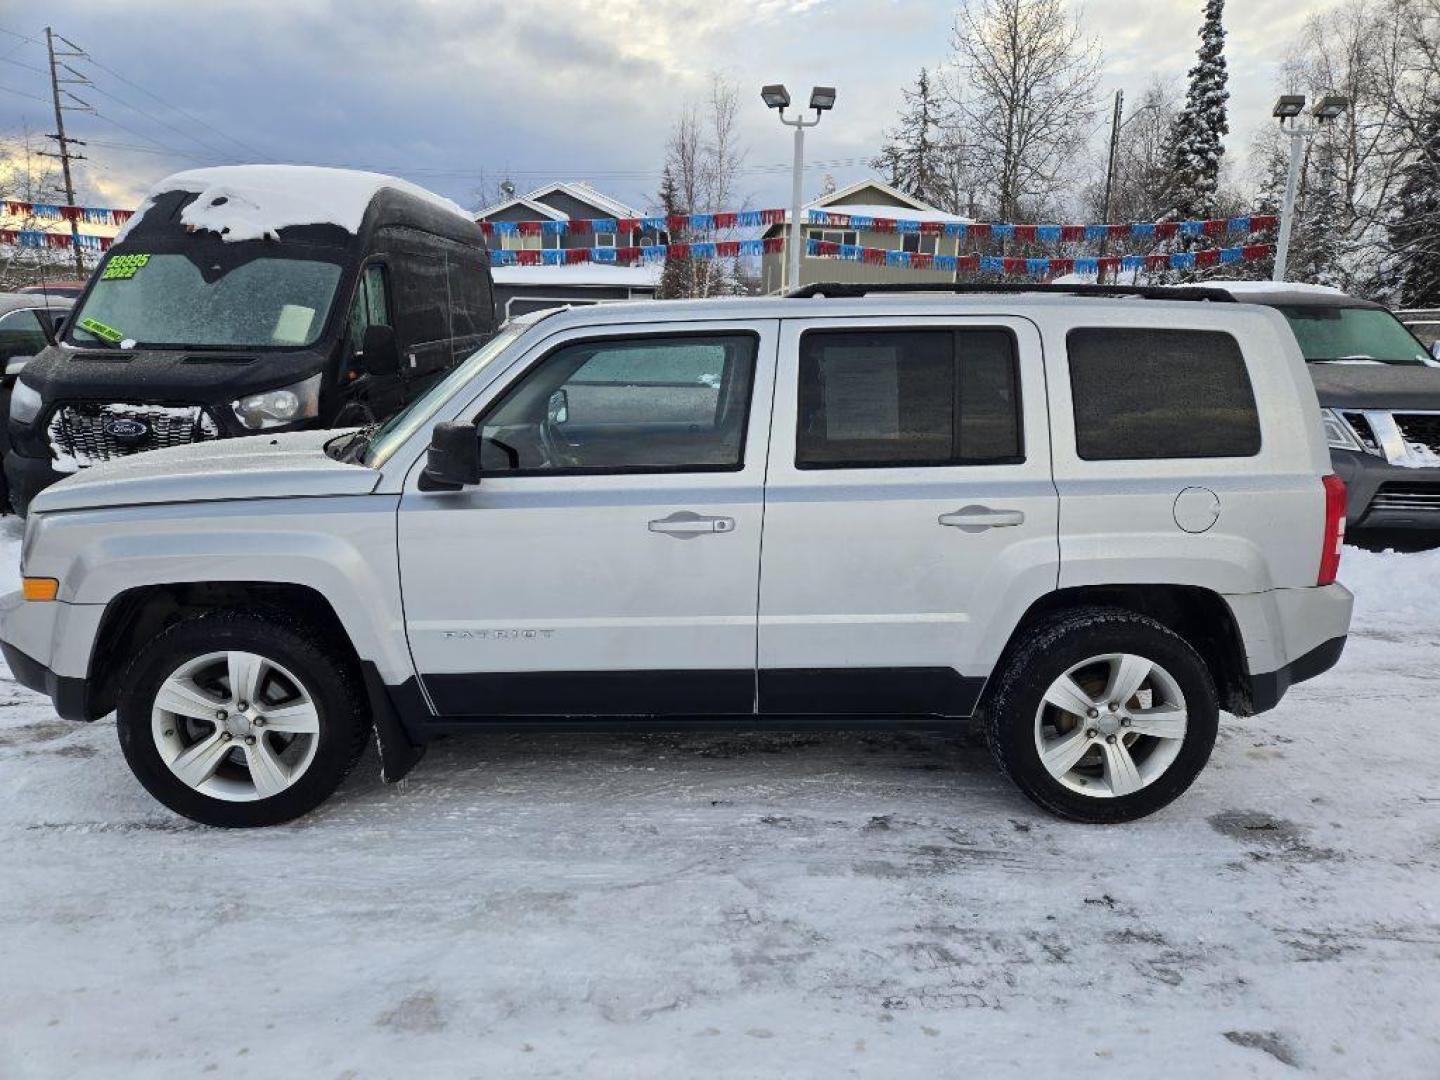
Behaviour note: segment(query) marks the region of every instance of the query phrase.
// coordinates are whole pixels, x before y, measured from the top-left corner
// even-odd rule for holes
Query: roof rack
[[[851,283],[834,282],[810,284],[785,292],[786,298],[855,298],[878,294],[940,293],[949,294],[1010,294],[1033,293],[1111,298],[1122,297],[1156,300],[1235,302],[1233,296],[1222,288],[1159,286],[1135,286],[1076,284],[974,283]]]

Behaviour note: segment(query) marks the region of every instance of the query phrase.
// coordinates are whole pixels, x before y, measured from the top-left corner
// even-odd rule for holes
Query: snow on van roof
[[[141,209],[116,238],[121,241],[161,194],[177,191],[195,192],[199,196],[182,211],[181,223],[194,228],[217,232],[226,242],[277,238],[279,229],[299,225],[332,224],[356,234],[371,201],[380,190],[389,188],[410,194],[469,221],[471,217],[457,204],[409,182],[387,175],[362,171],[298,165],[238,165],[180,171],[155,184]]]

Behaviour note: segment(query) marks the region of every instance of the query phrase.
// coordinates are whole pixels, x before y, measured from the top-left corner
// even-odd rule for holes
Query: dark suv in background
[[[1347,523],[1352,530],[1424,530],[1440,533],[1440,364],[1421,340],[1387,308],[1328,288],[1287,283],[1207,281],[1207,287],[1226,289],[1236,301],[1270,306],[1284,313],[1302,350],[1320,402],[1335,471],[1345,480],[1348,492]]]

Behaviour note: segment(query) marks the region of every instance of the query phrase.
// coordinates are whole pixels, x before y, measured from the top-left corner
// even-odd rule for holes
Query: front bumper
[[[1347,450],[1331,449],[1332,467],[1347,485],[1347,525],[1352,528],[1388,528],[1440,530],[1440,468],[1412,468],[1395,465],[1371,454]]]
[[[58,675],[39,661],[7,642],[0,640],[0,651],[18,683],[50,698],[57,713],[64,719],[72,721],[89,721],[94,719],[87,706],[86,679]]]
[[[4,458],[3,467],[5,479],[8,485],[10,503],[16,514],[24,517],[33,498],[46,488],[72,474],[55,471],[52,458],[32,458],[12,449]]]

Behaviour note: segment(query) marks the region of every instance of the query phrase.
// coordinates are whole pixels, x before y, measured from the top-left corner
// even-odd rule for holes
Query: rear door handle
[[[733,532],[735,528],[734,518],[719,516],[704,516],[688,511],[679,511],[665,518],[648,521],[648,531],[674,536],[685,539],[700,535]]]
[[[966,532],[980,532],[991,528],[1004,527],[1012,527],[1022,525],[1025,519],[1023,511],[994,509],[985,506],[971,505],[956,511],[940,515],[938,519],[940,525],[959,528]]]

